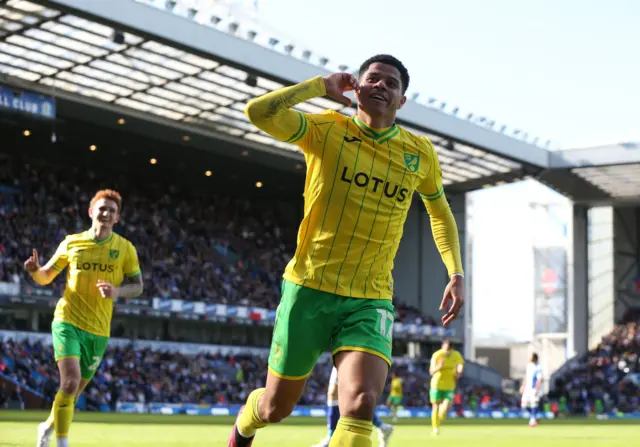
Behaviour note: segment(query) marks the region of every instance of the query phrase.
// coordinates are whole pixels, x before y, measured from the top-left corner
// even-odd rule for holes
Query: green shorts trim
[[[398,406],[402,405],[403,396],[389,396],[388,399],[388,404]]]
[[[446,400],[447,401],[453,402],[454,398],[455,390],[443,390],[432,388],[430,391],[430,399],[431,403],[439,403]]]
[[[291,380],[305,379],[312,371],[319,357],[331,348],[333,354],[343,351],[360,351],[378,356],[391,365],[393,324],[396,315],[391,300],[351,298],[309,288],[284,280],[282,286],[282,297],[277,310],[269,359],[269,370],[278,377]]]
[[[95,335],[80,329],[68,323],[54,321],[51,327],[55,360],[58,361],[64,358],[73,357],[78,358],[80,364],[81,378],[90,380],[94,375],[104,355],[109,341],[109,337]]]

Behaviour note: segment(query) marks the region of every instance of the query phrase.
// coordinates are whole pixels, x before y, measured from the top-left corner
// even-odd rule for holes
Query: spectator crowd
[[[556,379],[555,388],[549,397],[562,403],[566,411],[573,413],[629,412],[637,410],[640,406],[640,309],[634,309],[627,312],[621,322],[615,326],[611,332],[604,336],[596,348],[590,351],[583,357],[572,363],[572,367],[567,370],[562,377]]]
[[[42,262],[49,258],[66,235],[87,230],[90,225],[87,214],[88,204],[97,188],[116,186],[123,197],[121,219],[115,230],[133,242],[137,249],[143,273],[146,297],[185,299],[204,302],[254,306],[275,309],[280,296],[281,275],[295,248],[298,222],[279,213],[274,203],[254,201],[241,197],[221,196],[211,192],[197,192],[174,185],[158,184],[108,172],[98,173],[71,166],[60,167],[23,162],[10,158],[0,162],[0,282],[32,284],[22,270],[23,263],[34,247],[39,250]],[[418,309],[405,305],[397,304],[398,321],[416,323],[436,323],[432,318],[423,316]],[[64,275],[60,275],[53,284],[56,294],[60,294],[64,285]]]
[[[85,394],[88,409],[96,409],[106,406],[114,410],[119,403],[192,403],[209,405],[243,403],[252,390],[264,385],[267,371],[266,358],[246,355],[229,356],[208,354],[187,355],[176,352],[166,352],[115,346],[109,348],[93,380],[86,389]],[[0,373],[24,388],[35,391],[50,399],[54,396],[58,385],[58,376],[51,347],[37,342],[25,342],[3,341],[0,345]],[[461,407],[476,409],[501,409],[505,407],[518,408],[518,401],[497,390],[461,383],[456,400]],[[428,406],[429,378],[425,372],[413,367],[400,366],[397,370],[405,380],[405,406]],[[327,388],[331,369],[330,361],[317,365],[309,379],[301,400],[300,405],[325,405]]]

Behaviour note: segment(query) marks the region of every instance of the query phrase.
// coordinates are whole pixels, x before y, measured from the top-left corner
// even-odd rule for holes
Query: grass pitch
[[[427,446],[442,447],[587,447],[595,446],[620,447],[633,445],[638,436],[640,425],[626,421],[611,421],[577,420],[544,422],[534,429],[528,428],[525,420],[511,421],[463,420],[449,421],[442,426],[441,436],[432,437],[429,420],[409,420],[399,423],[390,442],[391,447]],[[188,447],[225,447],[228,434],[233,423],[233,418],[218,417],[93,414],[78,414],[71,429],[69,441],[73,447],[106,446],[123,447],[181,446]],[[326,435],[326,429],[321,419],[293,418],[289,422],[270,427],[259,432],[253,447],[309,447]],[[0,447],[31,447],[35,445],[37,423],[47,418],[45,413],[0,411]],[[373,446],[377,447],[377,440],[375,436]]]

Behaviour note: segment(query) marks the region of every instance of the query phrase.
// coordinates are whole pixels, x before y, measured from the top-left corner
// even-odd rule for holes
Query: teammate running
[[[456,318],[463,304],[463,273],[457,227],[443,190],[441,171],[435,150],[428,138],[410,133],[396,124],[396,114],[406,101],[405,93],[409,83],[409,75],[403,64],[392,56],[378,54],[360,66],[358,79],[347,73],[319,76],[296,85],[271,92],[250,102],[245,111],[251,123],[279,140],[296,144],[305,155],[307,170],[304,193],[304,216],[299,229],[297,249],[284,274],[282,297],[277,312],[270,354],[266,387],[251,392],[228,439],[228,447],[245,447],[251,444],[258,429],[282,420],[290,414],[303,392],[307,378],[321,354],[331,346],[340,385],[339,404],[341,415],[329,446],[371,447],[372,418],[391,364],[392,336],[394,318],[392,268],[414,192],[419,192],[430,215],[434,237],[451,279],[445,290],[441,308],[449,307],[442,319],[446,327]],[[343,93],[354,89],[358,104],[357,117],[348,117],[331,110],[318,114],[302,113],[292,108],[310,99],[327,95],[337,101],[348,104],[352,102]]]
[[[439,434],[441,422],[445,420],[454,398],[456,385],[457,380],[462,376],[464,367],[464,360],[462,356],[458,351],[454,350],[449,339],[444,339],[440,350],[436,351],[432,356],[429,373],[432,375],[430,386],[430,399],[432,406],[432,426],[434,434]]]
[[[338,387],[338,374],[337,369],[334,365],[332,369],[329,381],[327,396],[327,417],[328,435],[321,441],[312,447],[328,447],[330,443],[331,437],[336,428],[340,415],[338,403],[339,390]],[[374,412],[373,424],[378,430],[379,447],[387,447],[389,439],[394,429],[392,425],[383,423]]]
[[[540,394],[543,380],[541,367],[540,367],[537,353],[531,353],[529,364],[527,364],[525,377],[520,389],[520,392],[522,396],[521,403],[521,407],[524,409],[528,409],[530,416],[529,426],[534,427],[538,424],[537,417],[537,412],[539,404]]]
[[[387,406],[391,409],[393,418],[393,422],[398,422],[397,413],[399,408],[402,404],[403,396],[403,382],[402,378],[398,375],[397,371],[392,371],[392,378],[390,386],[390,392],[389,396],[387,400]]]
[[[119,220],[121,205],[121,196],[114,190],[103,190],[97,192],[90,204],[89,213],[93,223],[90,229],[82,233],[67,236],[59,246],[54,255],[44,267],[40,266],[38,254],[34,248],[32,255],[23,265],[37,284],[44,285],[51,283],[58,274],[67,267],[66,286],[62,297],[57,303],[52,324],[53,349],[60,375],[60,388],[55,397],[49,418],[38,426],[37,447],[45,447],[49,445],[51,435],[55,431],[58,447],[67,447],[69,430],[72,420],[76,401],[97,370],[108,344],[114,299],[118,297],[137,297],[143,292],[143,284],[136,249],[129,241],[113,232],[113,227]],[[121,285],[125,276],[129,279],[127,285]]]

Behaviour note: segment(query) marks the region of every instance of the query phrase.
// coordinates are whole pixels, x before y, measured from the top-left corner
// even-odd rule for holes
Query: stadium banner
[[[9,297],[14,297],[19,295],[20,293],[20,285],[15,283],[7,282],[0,282],[0,297],[4,296]]]
[[[238,306],[222,304],[208,304],[201,302],[155,297],[151,299],[138,298],[134,299],[117,299],[114,306],[114,313],[159,318],[217,322],[222,323],[231,323],[266,326],[273,326],[277,310],[256,307]],[[58,299],[54,290],[50,289],[35,287],[26,282],[16,295],[3,295],[3,290],[16,292],[14,284],[6,283],[0,283],[0,305],[4,301],[16,304],[54,308]],[[456,337],[455,329],[421,324],[409,324],[397,322],[394,325],[394,337],[401,340],[411,340],[422,341],[432,339],[441,339],[445,337]]]
[[[146,413],[167,415],[228,416],[236,416],[242,406],[241,404],[219,405],[151,403],[147,404],[137,402],[131,403],[124,402],[117,405],[116,411],[122,413],[136,413],[141,414]],[[480,419],[528,419],[531,415],[527,410],[515,409],[491,410],[482,410],[473,411],[467,408],[459,412],[451,411],[447,418]],[[326,418],[326,406],[296,406],[290,417],[311,417]],[[398,410],[398,417],[407,419],[414,418],[429,418],[431,414],[431,408],[425,407],[406,407]],[[640,410],[630,413],[611,413],[595,415],[595,419],[640,419]],[[393,415],[389,409],[380,405],[376,410],[377,417],[388,418]],[[546,419],[555,419],[555,413],[549,412],[540,413]],[[108,411],[105,406],[104,411]]]
[[[56,115],[56,99],[44,96],[36,93],[25,91],[20,91],[4,85],[0,85],[0,108],[31,115],[41,118],[50,119],[55,119]]]
[[[534,299],[534,330],[535,334],[550,334],[567,333],[567,314],[566,251],[565,247],[534,247],[534,288],[535,292]]]
[[[178,404],[152,403],[148,404],[138,403],[119,403],[116,410],[121,413],[146,413],[168,415],[193,415],[204,416],[208,415],[217,416],[236,416],[242,405],[238,404],[222,405]],[[458,414],[454,411],[450,411],[449,418],[482,419],[519,419],[529,418],[529,412],[520,410],[480,410],[475,412],[467,409]],[[326,406],[296,406],[290,416],[295,417],[311,417],[326,418]],[[398,410],[398,418],[427,418],[431,416],[431,408],[423,407],[407,407]],[[377,416],[387,418],[393,415],[386,407],[381,406],[376,409]],[[543,415],[548,419],[554,419],[554,413],[548,412]]]
[[[250,322],[254,324],[271,325],[275,322],[276,311],[272,309],[267,309],[256,307],[237,306],[222,304],[208,304],[197,302],[155,297],[152,301],[153,312],[161,312],[179,318],[186,319],[190,316],[194,319],[223,322]],[[455,337],[454,329],[437,326],[398,323],[394,325],[394,337],[401,339],[414,339],[423,340],[429,338]],[[116,311],[121,306],[116,305]]]

